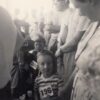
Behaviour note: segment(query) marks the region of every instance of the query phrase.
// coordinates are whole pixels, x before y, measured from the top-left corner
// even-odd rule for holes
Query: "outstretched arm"
[[[76,35],[75,33],[75,35],[70,41],[66,43],[62,46],[61,47],[62,52],[68,52],[73,50],[76,49],[79,42],[83,35],[85,31],[79,31],[79,33],[78,31]]]

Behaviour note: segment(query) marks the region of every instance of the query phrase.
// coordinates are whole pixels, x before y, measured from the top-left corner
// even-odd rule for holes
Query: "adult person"
[[[9,84],[10,78],[10,72],[13,61],[13,57],[15,50],[15,45],[16,47],[16,51],[18,50],[21,44],[20,40],[19,42],[18,40],[18,44],[20,41],[20,45],[17,45],[16,43],[17,39],[17,35],[19,37],[17,34],[16,27],[15,27],[10,15],[8,13],[4,8],[0,7],[0,99],[3,100],[11,100],[10,93],[10,82]]]
[[[76,55],[76,68],[73,73],[68,83],[71,82],[72,77],[75,76],[74,82],[73,85],[72,97],[71,100],[100,100],[100,94],[99,96],[100,90],[100,86],[99,84],[100,80],[99,76],[100,77],[99,73],[100,71],[100,43],[99,39],[100,39],[99,35],[100,29],[99,25],[100,15],[100,1],[98,0],[71,0],[71,1],[74,5],[79,11],[81,15],[84,15],[90,18],[93,22],[85,33],[80,42],[78,46],[77,52]],[[68,84],[65,85],[68,86]]]
[[[58,50],[56,52],[56,56],[59,56],[63,54],[64,56],[63,60],[64,59],[63,63],[64,61],[64,76],[67,83],[67,80],[71,74],[74,68],[75,56],[76,51],[78,43],[86,30],[88,27],[90,23],[90,21],[87,17],[83,16],[80,16],[78,11],[75,9],[75,11],[74,9],[72,13],[74,14],[71,14],[70,18],[69,18],[67,23],[65,22],[63,23],[61,28],[60,35],[58,39],[59,39],[58,42],[58,46],[59,44]],[[65,41],[64,43],[64,39],[66,37]]]
[[[49,10],[47,14],[46,13],[45,22],[44,33],[46,40],[47,43],[46,43],[48,47],[49,50],[53,51],[53,53],[56,51],[57,47],[57,38],[60,31],[60,27],[63,19],[63,17],[67,16],[67,12],[68,4],[69,6],[68,0],[52,0],[53,4],[53,7],[50,12]]]
[[[56,52],[56,56],[59,57],[61,55],[63,55],[63,59],[64,67],[63,73],[65,84],[65,86],[67,82],[73,71],[75,67],[75,56],[77,48],[78,43],[86,30],[88,27],[90,23],[90,20],[87,18],[83,16],[80,16],[78,11],[75,9],[74,8],[73,13],[70,17],[67,23],[66,22],[62,24],[61,31],[58,43],[60,44],[60,45],[57,51]],[[68,96],[69,94],[69,98],[70,98],[70,94],[72,89],[71,84],[68,91],[64,91],[69,93],[66,95]],[[66,34],[67,34],[65,42],[63,42],[65,36],[63,35]]]
[[[59,8],[57,9],[61,9],[60,6],[61,6],[63,10],[61,11],[63,12],[61,12],[63,16],[60,18],[62,18],[60,27],[60,31],[59,34],[56,35],[58,35],[57,40],[57,49],[61,48],[59,47],[65,44],[66,39],[68,32],[68,28],[69,20],[72,15],[74,10],[69,7],[69,0],[65,0],[67,6],[63,6],[64,1],[61,1],[57,0],[60,1],[56,4],[55,2],[55,5]],[[63,55],[59,56],[61,55],[57,55],[58,59],[57,60],[58,68],[58,72],[62,77],[64,73],[63,72],[64,66],[63,62],[64,64],[63,59]]]

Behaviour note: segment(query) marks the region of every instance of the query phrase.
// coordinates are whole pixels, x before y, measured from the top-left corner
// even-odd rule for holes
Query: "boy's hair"
[[[34,36],[33,41],[36,42],[43,42],[45,45],[45,40],[43,36],[39,33],[38,33]]]
[[[47,50],[43,50],[39,52],[38,51],[37,58],[38,60],[39,56],[43,55],[41,56],[43,56],[47,55],[51,57],[52,58],[53,66],[54,66],[53,69],[54,67],[53,73],[56,73],[57,71],[57,65],[56,58],[53,53]]]

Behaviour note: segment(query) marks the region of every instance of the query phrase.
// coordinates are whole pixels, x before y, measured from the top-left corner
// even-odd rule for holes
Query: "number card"
[[[42,87],[41,86],[39,90],[40,94],[41,97],[44,98],[48,96],[53,96],[54,95],[52,87],[50,85],[48,86]]]

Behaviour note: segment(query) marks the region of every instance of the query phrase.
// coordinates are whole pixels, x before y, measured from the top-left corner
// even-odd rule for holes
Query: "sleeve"
[[[35,79],[34,88],[34,92],[38,92],[38,78]]]
[[[64,84],[64,80],[61,78],[59,78],[58,83],[58,89],[62,88]]]
[[[67,37],[68,29],[69,21],[70,21],[73,14],[73,11],[70,9],[68,9],[65,13],[65,15],[61,22],[61,26],[59,35],[58,36],[58,42],[62,44],[64,43]]]
[[[62,45],[64,42],[65,39],[66,41],[65,37],[66,39],[68,31],[68,26],[64,24],[62,24],[61,27],[60,32],[58,36],[58,43],[60,43]]]
[[[35,100],[40,100],[39,88],[38,83],[39,80],[38,77],[37,77],[34,84],[34,96]]]
[[[77,31],[86,31],[88,28],[91,22],[90,19],[86,18],[88,17],[82,16],[78,16],[80,17],[78,26]]]

